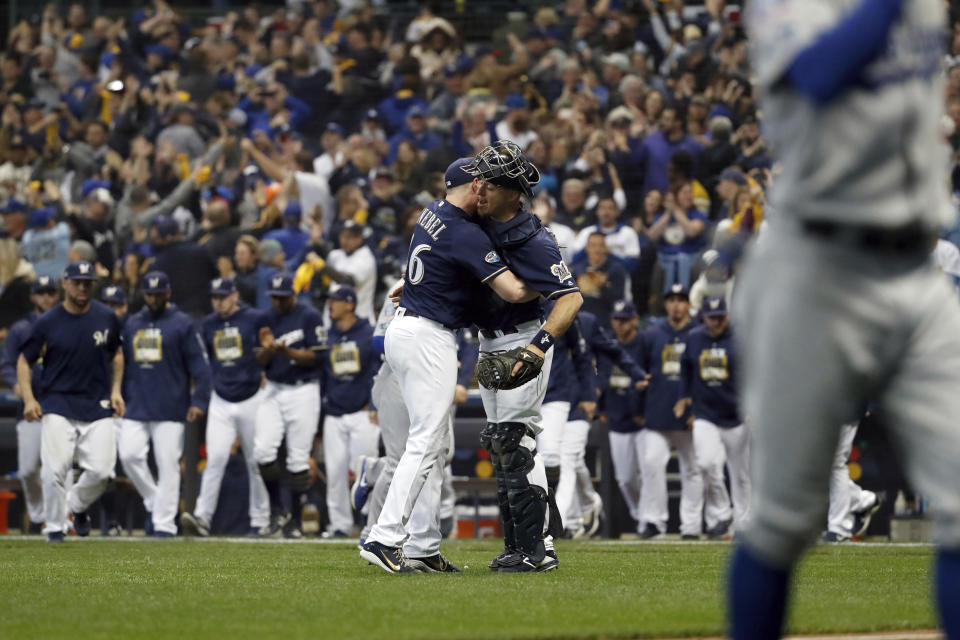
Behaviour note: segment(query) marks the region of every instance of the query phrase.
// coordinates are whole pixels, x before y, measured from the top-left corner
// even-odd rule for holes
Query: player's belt
[[[886,253],[907,254],[929,252],[934,235],[927,227],[919,222],[914,222],[897,227],[888,227],[846,224],[817,220],[805,220],[802,224],[803,229],[808,234],[862,249]]]
[[[518,333],[519,329],[515,326],[506,328],[494,330],[486,329],[480,329],[479,334],[486,339],[491,340],[507,335]]]
[[[409,310],[405,309],[402,315],[404,317],[419,318],[436,322],[442,326],[447,329],[454,330],[458,329],[455,327],[449,326],[438,321],[428,318],[417,313]]]

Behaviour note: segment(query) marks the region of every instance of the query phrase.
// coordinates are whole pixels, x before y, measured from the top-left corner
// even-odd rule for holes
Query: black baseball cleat
[[[850,540],[850,538],[844,535],[835,532],[831,532],[827,531],[822,537],[822,541],[826,543],[839,543],[846,542]]]
[[[651,523],[646,523],[645,527],[640,534],[640,538],[646,540],[658,539],[662,537],[662,533],[657,526]]]
[[[542,559],[538,562],[528,555],[518,552],[504,558],[498,572],[509,573],[534,572],[547,572],[558,568],[559,564],[555,551],[547,551]]]
[[[82,512],[73,512],[72,517],[74,530],[79,537],[87,537],[91,530],[90,519],[86,511]]]
[[[360,551],[360,557],[372,564],[377,566],[390,573],[399,574],[403,574],[418,573],[418,571],[407,564],[400,548],[387,546],[375,541],[370,541],[365,543]]]
[[[880,508],[884,501],[885,495],[882,491],[875,494],[875,500],[872,505],[858,512],[854,512],[854,523],[851,535],[852,538],[861,538],[866,534],[873,516]]]
[[[700,539],[700,536],[695,534],[682,534],[681,536],[681,540],[688,541],[696,541]]]
[[[183,512],[180,517],[180,523],[183,535],[187,537],[206,537],[210,536],[209,527],[199,519],[188,512]]]
[[[406,559],[407,564],[412,568],[422,573],[445,572],[463,572],[460,568],[450,563],[440,552],[431,556],[418,558],[410,557]]]
[[[276,511],[271,514],[270,521],[266,526],[261,529],[260,533],[261,537],[272,537],[283,531],[284,528],[290,521],[292,517],[290,513],[285,511]]]
[[[707,530],[706,534],[709,539],[716,540],[727,538],[732,521],[729,519],[717,523],[717,524]]]
[[[51,532],[47,534],[47,543],[63,543],[65,539],[64,532]]]
[[[503,551],[494,558],[488,565],[491,570],[496,571],[502,566],[501,563],[502,560],[518,552],[515,550],[508,547],[505,547]]]
[[[282,528],[283,537],[287,539],[303,539],[303,533],[300,524],[292,519]]]

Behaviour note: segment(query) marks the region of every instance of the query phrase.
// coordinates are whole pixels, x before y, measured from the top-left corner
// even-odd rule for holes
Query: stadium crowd
[[[443,171],[452,161],[500,140],[514,140],[543,174],[530,208],[552,231],[592,313],[612,336],[627,307],[642,323],[655,321],[671,291],[683,290],[694,317],[707,297],[730,299],[733,279],[726,268],[709,269],[726,239],[754,235],[771,215],[764,198],[775,173],[751,79],[739,7],[717,0],[690,7],[678,0],[573,0],[533,3],[505,14],[485,34],[465,38],[463,3],[425,2],[410,20],[397,20],[388,2],[310,0],[279,7],[251,3],[203,21],[192,20],[161,0],[148,9],[95,17],[79,1],[60,14],[52,4],[11,26],[0,63],[0,336],[32,310],[31,285],[40,276],[60,279],[68,263],[81,259],[95,264],[99,290],[122,289],[132,315],[144,305],[143,275],[160,270],[169,277],[173,303],[198,322],[211,313],[210,282],[217,277],[233,277],[242,302],[269,310],[272,277],[290,273],[297,297],[331,317],[331,291],[348,284],[355,292],[355,315],[373,324],[386,292],[402,273],[413,227],[423,206],[444,194]],[[960,29],[954,28],[945,67],[949,80],[944,134],[953,149],[954,190],[960,182]],[[960,229],[944,230],[945,240],[960,241]]]

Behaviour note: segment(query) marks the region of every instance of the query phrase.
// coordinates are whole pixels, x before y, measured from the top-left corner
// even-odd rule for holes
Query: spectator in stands
[[[234,249],[233,258],[235,269],[232,276],[235,281],[241,300],[251,306],[258,307],[258,273],[259,243],[254,236],[246,234],[238,238]]]
[[[583,258],[574,261],[571,269],[584,298],[583,309],[595,315],[601,326],[607,327],[613,305],[617,300],[631,298],[629,277],[623,266],[615,259],[610,256],[606,243],[606,238],[603,233],[594,231],[588,237]]]
[[[576,178],[567,178],[562,184],[560,206],[557,212],[557,218],[562,223],[576,229],[582,228],[592,216],[586,205],[586,192],[584,182]]]
[[[166,216],[159,216],[153,224],[156,232],[155,249],[155,258],[150,270],[161,271],[168,276],[172,292],[171,300],[184,312],[199,320],[211,311],[209,291],[209,282],[217,276],[218,272],[213,258],[207,250],[193,242],[184,240],[180,227],[174,219]]]
[[[231,225],[231,217],[229,203],[229,193],[225,188],[221,187],[216,196],[209,200],[203,213],[202,233],[197,240],[198,244],[206,248],[216,265],[221,276],[227,276],[233,271],[231,262],[241,230]]]
[[[283,211],[282,222],[282,228],[268,232],[264,237],[265,240],[274,239],[279,242],[286,257],[285,265],[288,271],[294,271],[300,262],[293,263],[300,255],[307,243],[309,235],[301,229],[302,208],[298,201],[289,201]]]
[[[426,116],[427,112],[425,108],[419,105],[415,105],[407,111],[405,121],[405,128],[390,138],[389,143],[389,150],[384,164],[392,165],[397,157],[398,148],[402,142],[408,141],[413,143],[418,150],[426,152],[440,146],[441,140],[435,133],[428,129]]]
[[[577,249],[577,234],[568,226],[556,221],[556,209],[553,199],[548,195],[539,194],[533,201],[531,210],[540,220],[543,225],[552,233],[558,244],[562,257],[567,265],[571,265],[574,253]]]
[[[498,139],[503,139],[515,142],[522,150],[526,150],[532,141],[537,139],[538,135],[531,127],[531,112],[528,99],[519,93],[512,93],[506,97],[505,104],[507,112],[503,119],[496,126],[496,134]]]
[[[684,115],[679,107],[671,105],[664,108],[660,114],[658,130],[648,135],[639,148],[635,149],[634,162],[645,169],[644,192],[654,188],[666,193],[670,186],[667,173],[667,167],[670,159],[677,150],[685,150],[696,160],[704,148],[686,133]]]
[[[689,183],[677,183],[664,198],[664,209],[654,220],[653,224],[647,228],[647,236],[653,241],[657,242],[658,262],[664,271],[663,291],[668,290],[673,284],[681,284],[685,290],[689,288],[690,270],[697,255],[705,246],[704,231],[708,222],[708,218],[694,207],[692,189]]]
[[[271,308],[271,303],[268,291],[270,287],[270,277],[285,270],[285,255],[279,242],[274,239],[265,239],[259,243],[258,264],[256,268],[257,278],[256,308],[267,309]]]
[[[29,227],[24,233],[22,239],[22,251],[24,258],[33,265],[37,276],[46,276],[58,281],[67,265],[70,246],[70,229],[65,222],[57,222],[57,214],[55,209],[47,207],[32,210],[29,219]]]
[[[11,325],[31,311],[30,292],[31,282],[36,278],[32,265],[22,258],[19,245],[14,238],[0,238],[0,331],[4,336]]]
[[[585,250],[586,245],[591,235],[597,233],[604,235],[606,247],[610,254],[620,262],[628,273],[632,272],[636,266],[640,255],[640,246],[637,232],[630,226],[619,221],[620,210],[613,196],[601,198],[597,205],[596,212],[597,224],[588,226],[581,230],[576,239],[576,249],[578,253]]]
[[[356,315],[372,323],[376,320],[374,308],[374,295],[376,287],[377,265],[373,252],[364,243],[366,230],[364,226],[352,220],[348,220],[339,228],[339,248],[331,251],[327,259],[330,268],[350,278],[350,282],[344,282],[354,287],[357,296]]]

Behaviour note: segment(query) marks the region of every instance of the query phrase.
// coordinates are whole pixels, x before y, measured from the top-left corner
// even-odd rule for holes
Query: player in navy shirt
[[[354,525],[349,493],[348,469],[358,476],[360,469],[350,464],[361,456],[375,457],[378,452],[379,428],[371,422],[369,413],[370,395],[373,377],[380,367],[381,356],[373,347],[373,328],[368,321],[356,315],[357,294],[353,287],[342,285],[329,292],[331,325],[328,331],[327,349],[323,362],[323,381],[325,412],[323,428],[324,457],[327,480],[327,505],[330,521],[329,533],[336,535],[349,533]]]
[[[116,508],[118,491],[110,488],[110,484],[100,497],[101,513],[101,530],[103,535],[116,537],[122,535],[123,529],[117,516]],[[107,285],[101,291],[101,301],[111,308],[121,323],[121,333],[126,320],[129,307],[127,295],[124,288],[116,285]],[[115,435],[118,441],[122,423],[122,419],[114,418]],[[118,464],[115,464],[112,478],[116,477]],[[147,520],[148,527],[147,532],[152,533],[151,523]]]
[[[645,392],[637,389],[628,371],[604,356],[598,359],[598,373],[603,391],[600,401],[600,409],[608,425],[611,454],[616,480],[632,517],[638,524],[638,532],[642,532],[642,519],[640,515],[640,499],[641,495],[640,476],[642,453],[640,433],[643,425]],[[637,362],[644,361],[643,342],[638,330],[638,318],[635,306],[630,301],[621,300],[614,303],[611,315],[611,323],[619,346]]]
[[[645,427],[641,435],[643,455],[641,466],[642,476],[641,517],[644,522],[643,538],[652,538],[664,533],[668,517],[668,506],[666,488],[666,467],[669,461],[671,447],[676,448],[681,474],[682,490],[680,507],[681,537],[688,539],[698,538],[702,528],[703,482],[696,463],[692,433],[692,419],[687,410],[680,417],[674,416],[674,406],[679,395],[681,382],[681,360],[686,347],[685,340],[692,326],[689,310],[690,305],[687,289],[676,283],[667,292],[665,298],[667,320],[655,324],[643,333],[643,365],[651,376],[645,399]]]
[[[727,536],[731,523],[741,526],[747,516],[750,497],[749,432],[740,415],[736,353],[733,333],[730,329],[726,302],[721,296],[705,299],[701,312],[704,324],[688,333],[682,361],[682,384],[674,414],[681,414],[687,406],[691,406],[694,418],[693,433],[697,460],[704,482],[704,517],[708,536],[719,539]],[[723,469],[725,459],[730,472],[733,513],[725,483]]]
[[[210,293],[214,312],[204,319],[201,326],[201,334],[212,369],[213,387],[208,410],[205,437],[207,459],[194,512],[181,514],[181,525],[185,535],[208,536],[217,505],[223,478],[235,440],[239,437],[248,472],[250,535],[258,535],[269,523],[269,499],[254,456],[255,420],[262,396],[260,392],[263,374],[254,353],[259,346],[259,329],[265,325],[264,313],[241,302],[235,281],[231,278],[216,278],[211,282]]]
[[[463,170],[474,161],[468,157],[453,162],[445,173],[446,197],[425,207],[418,216],[407,259],[406,278],[396,316],[387,329],[385,340],[385,358],[397,377],[410,418],[410,428],[405,450],[399,461],[377,524],[372,528],[360,554],[364,559],[391,573],[415,571],[405,563],[400,547],[408,537],[405,525],[428,476],[430,496],[439,494],[442,473],[430,474],[431,467],[442,465],[442,435],[447,426],[450,407],[455,395],[457,367],[455,330],[473,324],[471,301],[485,283],[507,301],[516,302],[537,297],[504,264],[489,238],[469,217],[476,209],[477,197],[471,175]],[[450,566],[437,550],[428,560],[445,571]]]
[[[257,414],[254,454],[269,496],[271,511],[270,522],[265,534],[272,535],[282,530],[286,537],[301,537],[300,516],[303,495],[310,488],[309,461],[320,413],[319,359],[318,352],[325,348],[326,334],[320,313],[312,307],[298,301],[294,294],[293,278],[288,273],[270,277],[271,308],[265,314],[265,326],[259,330],[260,348],[257,353],[257,361],[265,370],[267,382]],[[282,502],[281,481],[285,478],[292,497],[289,507]],[[285,465],[278,458],[280,444],[285,438],[287,453]]]
[[[184,423],[198,420],[206,411],[210,393],[210,366],[202,341],[191,318],[170,302],[171,286],[165,272],[152,270],[143,276],[141,284],[145,307],[127,319],[123,332],[123,351],[127,363],[124,379],[124,392],[129,401],[118,441],[121,464],[143,498],[146,511],[150,514],[154,537],[170,537],[177,533],[176,521],[180,495],[180,459],[183,453]],[[148,452],[152,442],[157,471],[156,480],[148,464]]]
[[[30,423],[43,419],[41,456],[45,531],[50,542],[62,542],[64,537],[63,515],[68,507],[73,514],[75,531],[82,536],[89,535],[90,525],[86,510],[102,492],[112,472],[116,456],[116,446],[111,415],[123,417],[125,409],[121,388],[123,373],[123,355],[120,349],[120,322],[109,308],[91,297],[96,274],[92,263],[78,260],[69,264],[64,274],[65,301],[38,318],[29,337],[23,347],[17,365],[18,384],[24,400],[24,416]],[[65,490],[65,477],[71,470],[75,454],[83,472],[68,494]],[[34,392],[31,367],[42,355],[44,365]]]
[[[21,401],[17,407],[17,441],[18,463],[17,473],[23,489],[24,500],[30,521],[28,532],[33,533],[41,533],[43,518],[43,501],[40,468],[41,468],[41,430],[39,425],[28,423],[23,416],[23,405]],[[59,294],[56,281],[48,276],[42,276],[32,283],[30,297],[34,310],[11,326],[3,345],[2,362],[2,378],[18,397],[22,396],[17,385],[17,362],[21,348],[29,337],[34,323],[39,316],[47,311],[57,303]],[[38,376],[42,365],[39,361],[33,368],[34,379]]]

